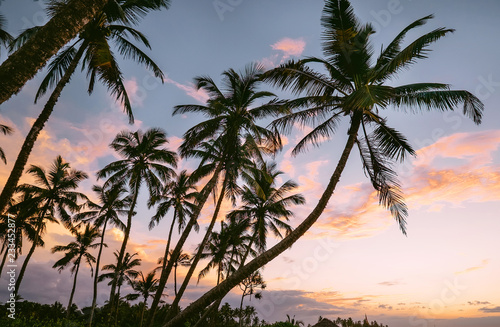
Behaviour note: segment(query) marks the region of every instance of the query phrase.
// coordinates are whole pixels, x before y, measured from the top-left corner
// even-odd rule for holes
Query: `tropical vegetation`
[[[149,48],[147,38],[132,26],[151,11],[169,7],[170,0],[106,0],[105,7],[95,4],[74,23],[78,25],[61,37],[65,41],[48,45],[53,56],[34,102],[53,89],[25,141],[0,198],[1,273],[8,257],[21,258],[23,248],[29,248],[16,280],[15,291],[18,301],[18,319],[0,318],[1,326],[194,326],[255,327],[304,326],[304,322],[292,314],[283,321],[270,324],[260,320],[254,307],[245,305],[245,299],[266,297],[265,265],[289,248],[309,230],[323,213],[337,186],[353,150],[358,153],[363,170],[377,194],[380,205],[387,208],[405,235],[408,211],[394,165],[417,153],[403,133],[391,126],[386,114],[393,108],[411,112],[450,111],[462,106],[464,114],[479,125],[484,108],[482,102],[467,90],[451,90],[450,85],[436,82],[393,85],[398,73],[425,58],[431,44],[452,33],[453,29],[439,28],[422,35],[405,45],[405,37],[434,17],[427,16],[412,22],[375,56],[371,42],[374,26],[360,22],[348,0],[326,0],[321,20],[323,56],[291,60],[267,71],[260,64],[248,64],[242,71],[224,70],[220,84],[208,76],[195,77],[194,85],[208,94],[207,103],[177,105],[173,115],[202,115],[204,119],[186,131],[177,152],[170,149],[166,131],[159,128],[120,131],[110,145],[116,160],[100,167],[95,176],[103,185],[93,185],[91,195],[80,192],[82,182],[89,177],[86,172],[71,168],[72,164],[57,156],[48,169],[40,165],[30,165],[23,176],[31,182],[17,185],[37,137],[51,114],[62,91],[80,64],[89,74],[89,94],[93,91],[96,80],[100,80],[122,105],[132,123],[132,107],[110,41],[114,41],[119,53],[144,65],[159,79],[164,74],[148,55],[133,44],[131,38]],[[299,184],[292,180],[283,181],[273,157],[283,148],[282,138],[299,127],[309,127],[307,134],[294,145],[292,155],[298,155],[332,137],[343,128],[344,146],[336,165],[329,167],[331,174],[323,193],[297,227],[289,222],[298,207],[305,204],[305,197],[298,193]],[[65,254],[52,265],[60,271],[70,267],[73,278],[66,308],[59,302],[50,305],[21,301],[23,279],[36,249],[44,246],[49,227],[61,223],[74,240],[51,249]],[[146,274],[138,268],[147,260],[129,247],[132,231],[145,207],[154,211],[146,228],[163,230],[164,254],[158,261],[159,267]],[[19,50],[11,55],[14,62],[18,55],[35,47],[41,35],[72,8],[77,8],[75,1],[52,0],[49,7],[52,19],[44,26],[29,29],[14,39],[3,30],[4,20],[0,15],[0,45]],[[93,279],[91,305],[83,309],[74,303],[78,274],[85,265],[90,266]],[[209,284],[211,289],[185,308],[180,307],[187,288],[195,283],[191,277]],[[202,215],[208,217],[201,241],[192,253],[185,252],[187,239],[200,229]],[[332,322],[337,326],[384,326],[374,322],[338,318]],[[232,308],[222,300],[233,290],[241,294],[239,308]],[[22,86],[48,58],[45,54],[30,74],[20,72]],[[111,288],[106,301],[98,304],[98,288],[106,289],[104,279]],[[108,249],[110,226],[119,242],[119,247]],[[267,88],[272,87],[291,94],[292,99],[281,99]],[[195,169],[176,172],[177,167],[190,159]],[[6,101],[18,88],[1,91],[0,101]],[[16,216],[16,231],[9,234],[9,215]],[[7,59],[0,68],[0,81],[11,62]],[[13,131],[10,127],[0,124],[0,132],[6,135]],[[5,152],[0,147],[0,159],[6,164]],[[173,293],[166,287],[169,280],[173,281]],[[104,262],[112,254],[114,262]],[[11,238],[15,238],[15,247],[10,246]],[[206,277],[215,274],[215,281]]]

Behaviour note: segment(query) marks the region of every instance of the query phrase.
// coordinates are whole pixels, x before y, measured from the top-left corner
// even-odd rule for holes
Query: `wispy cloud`
[[[193,83],[183,84],[166,77],[165,80],[166,83],[172,84],[178,88],[179,89],[185,92],[185,94],[191,97],[197,101],[202,104],[205,104],[209,98],[209,95],[202,89],[197,90],[195,86]]]
[[[479,264],[479,265],[467,268],[466,269],[461,271],[455,272],[456,275],[463,274],[471,272],[485,268],[489,263],[489,260],[487,259],[483,260],[482,260],[481,264]]]

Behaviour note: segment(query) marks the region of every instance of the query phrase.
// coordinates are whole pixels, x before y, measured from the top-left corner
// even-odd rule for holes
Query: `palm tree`
[[[159,263],[161,263],[161,275],[163,275],[168,261],[162,259],[166,257],[172,258],[172,252],[170,246],[173,231],[176,221],[179,227],[179,234],[186,224],[186,218],[190,216],[195,208],[194,201],[197,195],[195,183],[194,179],[189,176],[186,170],[182,170],[178,176],[174,172],[173,180],[166,184],[159,196],[152,198],[149,205],[151,206],[159,203],[157,209],[156,213],[151,219],[149,226],[150,230],[166,215],[171,208],[173,208],[173,215],[170,227],[164,256]],[[177,295],[176,270],[178,264],[184,265],[187,260],[189,266],[189,255],[185,254],[181,252],[174,263],[174,285],[175,295]],[[200,229],[196,223],[195,229]]]
[[[176,153],[163,148],[167,142],[166,133],[160,129],[152,128],[143,133],[140,129],[136,132],[124,131],[118,134],[109,146],[120,154],[124,159],[110,163],[97,173],[98,179],[110,176],[108,180],[105,182],[105,186],[125,182],[127,183],[131,193],[131,201],[128,214],[124,237],[117,261],[118,272],[120,268],[130,234],[134,212],[136,206],[141,184],[145,182],[148,189],[150,198],[157,196],[160,194],[163,183],[167,182],[173,176],[174,172],[169,166],[176,167],[177,163],[177,157]],[[118,276],[116,274],[112,283],[110,298],[111,307],[113,310],[113,300]]]
[[[32,175],[38,185],[23,184],[18,187],[19,192],[32,194],[32,197],[23,205],[39,207],[40,209],[37,219],[35,237],[29,252],[24,261],[16,282],[15,290],[17,294],[29,261],[39,243],[39,239],[46,219],[55,216],[56,211],[60,219],[67,228],[71,229],[71,217],[67,210],[75,211],[80,210],[77,200],[88,200],[84,194],[74,191],[80,182],[88,177],[86,173],[82,171],[71,169],[70,164],[63,161],[62,156],[57,156],[48,172],[41,167],[33,165],[26,171]]]
[[[115,185],[111,185],[108,189],[101,186],[93,185],[93,190],[96,194],[100,204],[97,204],[91,201],[87,202],[88,211],[79,213],[74,218],[78,221],[87,221],[94,220],[94,226],[102,229],[101,238],[97,258],[94,278],[93,291],[93,297],[91,311],[89,321],[89,327],[92,326],[93,317],[96,305],[97,295],[97,286],[99,274],[100,261],[104,244],[104,238],[108,222],[114,225],[122,231],[125,229],[125,225],[121,221],[119,216],[127,214],[131,199],[130,196],[125,196],[127,191],[123,184],[119,184]]]
[[[70,80],[80,61],[82,61],[82,70],[86,67],[89,78],[88,93],[92,93],[97,79],[104,83],[113,96],[122,103],[131,123],[133,122],[132,108],[123,81],[123,76],[110,44],[112,40],[118,46],[117,50],[125,58],[130,58],[144,65],[163,81],[163,74],[159,67],[141,50],[128,39],[132,38],[150,48],[149,42],[143,34],[129,26],[150,10],[156,10],[162,7],[168,7],[170,0],[150,0],[136,1],[118,0],[111,3],[85,26],[74,43],[61,50],[50,63],[48,73],[40,85],[35,98],[35,102],[46,93],[49,88],[54,88],[45,106],[30,130],[22,146],[10,175],[0,196],[0,211],[2,211],[8,200],[12,195],[21,176],[30,154],[40,132],[49,118],[63,89]],[[40,28],[34,26],[21,34],[13,43],[13,49],[31,39]],[[49,11],[55,14],[67,9],[63,1],[54,1]]]
[[[141,314],[140,327],[142,327],[144,315],[147,305],[147,300],[157,291],[158,287],[158,283],[159,279],[155,278],[155,271],[151,272],[145,277],[142,272],[139,272],[140,280],[131,280],[131,285],[133,289],[136,293],[132,293],[127,295],[127,299],[133,300],[142,295],[143,300],[142,305],[143,303]]]
[[[347,141],[338,163],[324,192],[313,210],[298,227],[277,244],[254,259],[224,281],[202,296],[164,326],[171,326],[187,316],[204,308],[226,291],[237,285],[244,278],[273,259],[296,242],[319,218],[333,193],[352,149],[357,145],[360,151],[365,170],[379,194],[381,204],[389,209],[398,222],[401,229],[405,232],[405,219],[407,212],[395,175],[389,164],[396,160],[401,160],[415,152],[400,132],[387,126],[386,119],[379,116],[380,111],[391,105],[398,107],[408,107],[412,110],[454,110],[458,104],[464,103],[464,113],[478,123],[482,120],[483,103],[468,91],[452,91],[447,84],[431,83],[422,83],[393,87],[384,84],[388,79],[425,56],[429,45],[453,31],[449,29],[439,28],[418,38],[403,49],[401,47],[403,39],[410,30],[422,25],[433,16],[428,16],[416,21],[403,30],[381,53],[377,60],[371,61],[370,35],[374,32],[371,24],[361,25],[354,13],[349,0],[326,0],[321,21],[324,29],[322,44],[326,59],[310,58],[297,62],[290,62],[268,73],[265,77],[276,85],[290,89],[298,94],[305,91],[306,96],[290,102],[291,107],[302,105],[307,108],[275,121],[274,125],[289,130],[294,122],[318,122],[313,129],[295,148],[295,153],[302,151],[308,143],[318,144],[321,136],[328,136],[334,131],[340,117],[350,117]],[[325,66],[329,76],[315,72],[306,65],[310,63],[320,63]],[[369,127],[373,127],[373,132],[369,134]]]
[[[124,282],[128,282],[130,284],[139,274],[138,270],[133,269],[141,264],[141,258],[133,258],[139,254],[135,253],[130,256],[130,252],[126,252],[120,265],[119,255],[118,251],[116,251],[113,253],[116,259],[116,264],[109,264],[102,267],[102,270],[107,270],[112,272],[103,274],[98,278],[100,282],[106,279],[111,279],[108,285],[113,285],[114,283],[117,287],[117,291],[115,296],[113,293],[113,297],[116,297],[116,306],[115,324],[117,323],[119,307],[120,295],[121,286],[122,286]],[[109,304],[111,305],[111,298]]]
[[[200,271],[198,277],[198,281],[207,275],[210,270],[215,268],[217,271],[217,285],[226,277],[235,270],[235,263],[238,263],[237,258],[242,256],[248,246],[250,239],[245,233],[248,228],[248,221],[244,220],[236,220],[232,219],[229,223],[221,222],[221,228],[220,232],[215,231],[211,233],[210,239],[205,245],[201,258],[210,260],[205,267]]]
[[[173,303],[174,308],[180,300],[200,259],[205,243],[207,242],[216,220],[223,200],[227,197],[234,203],[236,195],[239,191],[237,180],[243,167],[251,164],[250,158],[254,157],[261,162],[263,153],[272,153],[281,148],[281,142],[278,135],[273,131],[257,125],[257,120],[269,116],[276,116],[286,111],[286,107],[270,92],[258,90],[260,76],[263,70],[261,66],[254,64],[246,67],[245,71],[238,73],[232,69],[223,72],[222,88],[221,90],[210,77],[199,77],[194,80],[197,87],[205,89],[211,97],[208,101],[206,106],[196,105],[181,105],[175,107],[174,114],[183,114],[191,112],[203,113],[209,119],[198,124],[187,131],[184,136],[184,142],[180,147],[181,155],[187,156],[200,145],[209,140],[213,140],[216,147],[220,152],[220,156],[216,159],[217,165],[222,166],[223,176],[220,191],[211,222],[193,260],[192,264],[176,298]],[[273,96],[273,100],[256,107],[252,107],[255,102]]]
[[[6,125],[0,124],[0,132],[5,135],[9,135],[13,133],[13,129],[10,127]],[[2,148],[0,146],[0,159],[5,163],[3,164],[7,164],[7,160],[6,159],[5,154]],[[1,34],[0,32],[0,36],[1,38]],[[0,31],[1,33],[1,29]]]
[[[282,102],[277,101],[273,93],[265,91],[258,91],[260,75],[263,71],[262,67],[254,64],[247,66],[244,72],[239,73],[231,69],[223,72],[222,89],[209,77],[195,77],[196,88],[205,90],[211,96],[206,105],[180,105],[175,107],[174,114],[199,113],[205,115],[209,119],[194,126],[184,134],[184,141],[180,147],[180,153],[182,157],[189,157],[196,156],[196,150],[203,145],[211,145],[214,150],[221,153],[219,157],[212,161],[213,165],[213,176],[200,195],[197,208],[194,212],[173,252],[174,257],[178,254],[197,219],[202,208],[217,182],[221,171],[224,175],[217,203],[214,214],[187,275],[173,304],[179,302],[200,258],[204,245],[207,241],[213,227],[223,199],[227,196],[234,200],[237,189],[237,180],[241,166],[253,156],[262,157],[263,146],[267,146],[267,151],[274,152],[282,146],[278,135],[272,131],[258,125],[256,120],[285,112],[285,108]],[[160,298],[158,291],[151,307],[151,313],[147,326],[152,327],[152,319]],[[172,266],[167,264],[165,275],[160,278],[160,289],[164,287]],[[273,99],[263,104],[253,107],[255,103],[271,97]],[[201,163],[210,163],[210,160],[204,159]]]
[[[177,267],[181,266],[186,267],[190,266],[191,262],[191,258],[189,254],[185,253],[181,250],[180,254],[178,255],[173,264],[174,272],[174,294],[176,297],[177,293]],[[165,264],[164,261],[164,257],[160,257],[158,260],[158,264],[162,264],[154,270],[160,270],[164,269]],[[171,250],[170,249],[168,257],[170,261],[172,257],[173,250]]]
[[[100,0],[70,0],[65,7],[61,10],[47,23],[20,49],[8,57],[0,66],[0,104],[8,100],[12,95],[17,94],[26,82],[35,76],[39,69],[68,42],[72,40],[85,25],[99,12],[104,8],[107,2]],[[7,201],[0,206],[3,210]],[[32,58],[27,61],[26,58]]]
[[[69,319],[71,308],[76,287],[78,272],[83,259],[90,267],[92,272],[92,264],[96,262],[95,257],[87,251],[94,248],[99,247],[100,243],[93,243],[100,235],[98,227],[93,227],[88,224],[86,224],[83,233],[73,229],[72,234],[75,235],[76,241],[72,242],[67,245],[58,245],[52,248],[52,253],[59,252],[66,252],[64,257],[56,262],[53,266],[53,268],[58,268],[59,273],[70,264],[72,264],[71,272],[74,276],[72,289],[67,309],[66,319]]]
[[[301,205],[305,203],[305,198],[300,194],[287,195],[298,186],[294,181],[289,180],[279,187],[275,188],[276,181],[277,177],[284,173],[276,169],[276,163],[267,164],[263,163],[256,169],[252,169],[246,177],[248,185],[244,186],[242,193],[242,207],[229,213],[228,217],[239,220],[248,220],[252,230],[251,240],[246,252],[241,260],[240,267],[244,265],[250,251],[251,247],[255,244],[259,254],[263,252],[267,249],[267,234],[270,229],[277,238],[283,238],[282,230],[287,235],[292,231],[291,227],[281,219],[287,220],[294,215],[288,208],[291,205]]]
[[[26,239],[33,243],[35,238],[37,221],[40,208],[35,205],[29,205],[33,203],[32,199],[33,195],[29,193],[23,193],[17,203],[12,200],[7,209],[6,214],[0,215],[0,231],[2,231],[1,239],[3,237],[2,251],[5,251],[0,266],[0,275],[3,270],[4,265],[8,256],[10,260],[17,260],[19,255],[22,255],[23,240]],[[15,228],[13,229],[9,227],[9,220],[11,220],[15,218]],[[40,237],[38,240],[38,246],[45,246],[43,241]],[[44,230],[45,226],[42,229],[42,235]]]

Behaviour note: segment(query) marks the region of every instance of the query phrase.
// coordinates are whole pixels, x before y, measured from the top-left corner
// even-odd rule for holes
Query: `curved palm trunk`
[[[162,272],[159,282],[158,289],[153,300],[150,311],[148,316],[147,327],[152,327],[154,321],[154,317],[164,289],[170,273],[173,267],[175,262],[180,254],[182,248],[198,218],[204,205],[206,202],[212,190],[215,186],[222,168],[222,163],[219,163],[212,177],[201,192],[201,196],[197,206],[184,230],[173,251],[170,259],[167,264],[166,268]]]
[[[67,309],[66,319],[69,319],[70,315],[71,308],[76,287],[77,278],[80,264],[81,256],[80,257],[78,261],[79,263],[77,264],[74,278],[73,285],[69,301]]]
[[[34,77],[39,69],[68,42],[75,37],[78,33],[98,12],[102,10],[108,1],[106,0],[71,0],[65,7],[48,22],[29,40],[18,50],[7,58],[0,66],[0,104],[4,102],[19,91],[27,81]],[[0,212],[2,212],[6,203],[1,201]]]
[[[175,263],[174,266],[174,294],[176,298],[177,296],[177,269],[178,263]]]
[[[220,284],[213,288],[187,307],[187,308],[163,325],[163,327],[171,327],[184,320],[191,315],[199,311],[212,302],[222,297],[245,278],[258,269],[272,260],[291,246],[314,224],[323,212],[339,181],[346,164],[351,151],[355,143],[361,120],[362,112],[358,112],[353,116],[349,132],[349,136],[344,149],[334,172],[324,192],[313,210],[301,224],[280,242],[251,261],[246,265],[230,276]]]
[[[94,313],[96,305],[97,293],[97,288],[99,272],[99,268],[104,242],[104,237],[108,220],[106,217],[103,227],[103,231],[102,232],[100,245],[97,258],[96,260],[96,264],[94,280],[93,289],[93,297],[91,311],[89,321],[89,327],[93,326],[92,325]]]
[[[225,194],[227,182],[226,177],[223,183],[212,219],[208,227],[205,235],[192,262],[189,270],[180,288],[176,297],[173,302],[170,310],[166,317],[166,320],[169,320],[173,314],[175,312],[173,308],[177,307],[183,294],[186,289],[200,259],[202,255],[205,245],[208,241],[213,228],[217,219]]]
[[[133,198],[130,209],[128,215],[127,221],[127,225],[124,234],[124,238],[122,244],[117,262],[116,270],[114,274],[112,286],[111,287],[109,303],[110,303],[110,315],[112,315],[114,307],[115,297],[115,293],[119,275],[121,268],[123,259],[125,254],[128,241],[131,229],[132,219],[137,201],[140,185],[138,182],[135,187]],[[116,306],[116,311],[118,311],[118,307],[119,303]],[[119,297],[117,301],[119,302]]]
[[[25,166],[39,134],[48,120],[54,108],[63,89],[69,81],[77,66],[83,54],[86,45],[84,43],[79,49],[64,75],[59,81],[53,91],[42,111],[34,123],[25,139],[11,172],[0,196],[0,212],[2,212],[13,194],[22,175]]]

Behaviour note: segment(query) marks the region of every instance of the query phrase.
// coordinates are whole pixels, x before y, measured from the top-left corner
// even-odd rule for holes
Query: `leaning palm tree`
[[[22,205],[39,207],[40,208],[36,224],[35,238],[18,275],[15,288],[17,294],[29,261],[39,243],[39,239],[46,220],[54,217],[57,211],[59,218],[67,228],[72,229],[71,217],[67,210],[76,211],[80,209],[79,200],[89,200],[83,193],[74,191],[80,182],[88,177],[86,173],[82,171],[71,169],[70,164],[64,161],[61,156],[57,156],[48,172],[41,167],[33,165],[26,171],[33,176],[37,185],[23,184],[18,187],[19,192],[32,194],[32,197]]]
[[[273,93],[265,91],[258,91],[260,74],[264,71],[261,66],[254,64],[246,67],[245,71],[239,73],[232,69],[223,72],[222,87],[218,86],[210,77],[195,77],[196,88],[205,90],[211,96],[206,105],[180,105],[175,107],[174,114],[198,113],[205,115],[208,119],[194,126],[184,134],[184,141],[180,147],[180,152],[183,157],[192,157],[194,152],[202,145],[210,144],[216,152],[220,153],[219,158],[201,159],[207,163],[213,163],[212,178],[202,191],[197,204],[198,206],[194,212],[173,252],[174,258],[178,254],[200,214],[202,208],[220,178],[223,174],[218,200],[213,217],[209,225],[188,273],[173,303],[178,303],[197,265],[204,245],[207,241],[215,222],[222,200],[227,196],[234,200],[237,189],[237,180],[243,163],[249,160],[252,156],[261,157],[264,145],[271,152],[275,151],[281,147],[281,142],[278,135],[273,131],[258,125],[257,120],[283,113],[285,109],[282,102],[278,101]],[[152,320],[160,298],[158,291],[151,308],[147,326],[152,327]],[[160,278],[160,289],[164,287],[172,266],[167,264],[166,271]],[[272,99],[262,104],[258,103],[269,98]]]
[[[234,203],[239,190],[237,182],[243,168],[250,165],[252,157],[262,162],[264,153],[273,153],[281,148],[281,141],[278,134],[271,130],[257,125],[259,119],[286,113],[286,107],[276,97],[273,93],[266,91],[259,91],[260,76],[263,71],[262,66],[255,64],[247,66],[243,72],[237,72],[232,69],[223,72],[222,88],[218,87],[210,77],[199,77],[195,79],[197,86],[206,90],[211,97],[208,101],[206,106],[194,105],[181,105],[175,107],[174,114],[181,114],[193,112],[203,113],[209,119],[198,124],[187,131],[184,136],[184,141],[180,148],[182,156],[188,156],[201,145],[211,140],[220,154],[215,160],[216,166],[214,174],[219,168],[222,173],[218,198],[210,224],[194,258],[192,264],[173,304],[175,308],[181,298],[200,259],[203,248],[209,237],[224,199],[228,198]],[[272,99],[258,106],[254,106],[257,101],[261,101],[271,97]]]
[[[124,233],[124,237],[117,261],[117,272],[120,271],[120,267],[124,256],[132,225],[132,218],[135,212],[138,197],[141,184],[145,183],[148,189],[150,198],[160,195],[162,185],[170,180],[174,173],[172,167],[176,167],[177,163],[177,154],[164,148],[167,142],[166,134],[162,129],[152,128],[143,133],[141,130],[135,132],[123,131],[117,135],[109,146],[124,158],[109,164],[97,173],[98,179],[109,177],[104,186],[107,186],[124,182],[127,183],[131,193],[131,201],[127,217],[126,227]],[[118,275],[115,275],[111,288],[110,299],[111,309],[113,309],[114,296]]]
[[[6,125],[0,124],[0,133],[5,134],[3,135],[8,135],[13,133],[13,129],[10,127]],[[5,154],[2,148],[0,146],[0,159],[5,163],[3,164],[7,164],[7,162]]]
[[[45,24],[35,36],[20,49],[8,57],[0,66],[0,104],[8,100],[12,95],[17,94],[26,82],[34,77],[39,69],[68,42],[75,38],[82,28],[99,12],[104,8],[107,2],[100,0],[69,0],[66,7],[53,17],[50,21]],[[31,58],[31,60],[26,60],[26,58]]]
[[[72,263],[71,273],[74,274],[73,284],[67,310],[66,319],[69,319],[72,303],[73,305],[73,297],[75,292],[78,272],[83,259],[91,268],[91,274],[93,273],[92,264],[96,262],[95,258],[88,250],[99,247],[100,243],[93,243],[100,235],[98,227],[93,227],[89,224],[86,224],[83,232],[79,232],[78,230],[73,230],[72,233],[77,240],[66,245],[58,245],[52,248],[52,253],[59,252],[66,252],[64,257],[57,261],[53,266],[53,268],[58,268],[59,272]]]
[[[150,44],[143,34],[129,25],[136,22],[149,11],[168,7],[171,0],[144,0],[140,1],[118,0],[110,3],[95,17],[85,26],[73,43],[60,50],[49,65],[47,75],[42,81],[35,97],[35,104],[51,87],[53,90],[42,111],[32,126],[22,146],[12,170],[0,196],[0,211],[2,211],[8,200],[12,195],[27,162],[32,149],[40,133],[50,116],[62,91],[70,80],[78,65],[82,63],[82,70],[86,68],[89,79],[88,92],[92,94],[96,80],[100,80],[109,90],[116,100],[122,103],[131,123],[134,120],[130,101],[123,82],[123,76],[115,56],[112,50],[111,42],[116,43],[118,52],[126,59],[132,59],[144,65],[163,81],[163,73],[151,58],[131,41],[131,38],[150,49]],[[11,45],[14,50],[31,39],[41,27],[33,27],[21,34]],[[51,1],[49,12],[55,15],[66,8],[64,0]]]
[[[385,118],[379,114],[390,106],[408,109],[413,112],[424,110],[454,111],[459,104],[463,104],[464,113],[476,123],[481,123],[483,107],[482,102],[469,92],[450,90],[448,84],[432,83],[420,83],[393,87],[386,83],[403,69],[407,69],[419,59],[425,58],[430,44],[451,33],[451,29],[439,28],[423,35],[402,49],[402,43],[408,32],[422,25],[433,16],[428,16],[414,22],[404,29],[381,53],[377,59],[372,60],[370,37],[374,31],[371,24],[362,25],[356,17],[348,0],[326,0],[321,21],[324,30],[322,46],[326,59],[310,58],[297,62],[289,62],[268,73],[264,78],[285,89],[290,89],[298,94],[305,93],[305,97],[292,101],[290,105],[306,108],[275,121],[274,125],[288,131],[295,123],[313,123],[313,130],[296,145],[294,153],[305,150],[308,144],[317,145],[321,139],[334,133],[340,119],[344,117],[350,119],[347,140],[337,165],[319,201],[310,214],[287,236],[277,244],[254,259],[197,300],[164,326],[170,326],[205,307],[235,286],[244,278],[273,259],[295,243],[320,217],[334,191],[353,148],[358,145],[364,168],[379,196],[381,204],[389,209],[404,233],[407,210],[391,164],[414,154],[414,150],[400,132],[388,126]],[[316,72],[307,65],[317,62],[325,67],[327,75]]]
[[[99,203],[95,203],[89,200],[86,204],[89,210],[79,213],[73,217],[78,221],[93,221],[94,225],[95,226],[102,229],[101,238],[95,267],[93,290],[93,297],[89,322],[89,327],[92,326],[93,317],[96,305],[97,295],[97,286],[99,274],[100,261],[104,244],[104,238],[108,222],[112,224],[122,231],[125,230],[125,226],[120,219],[120,215],[127,215],[131,200],[123,184],[119,184],[115,185],[111,185],[108,189],[101,186],[94,185],[93,190],[98,197]]]
[[[127,295],[127,299],[132,300],[136,299],[140,296],[143,298],[141,314],[140,327],[142,327],[144,318],[144,313],[146,309],[147,305],[147,300],[155,294],[158,288],[158,280],[155,276],[155,271],[151,272],[145,277],[142,272],[139,272],[139,280],[132,280],[131,283],[132,288],[136,293],[131,293]]]

